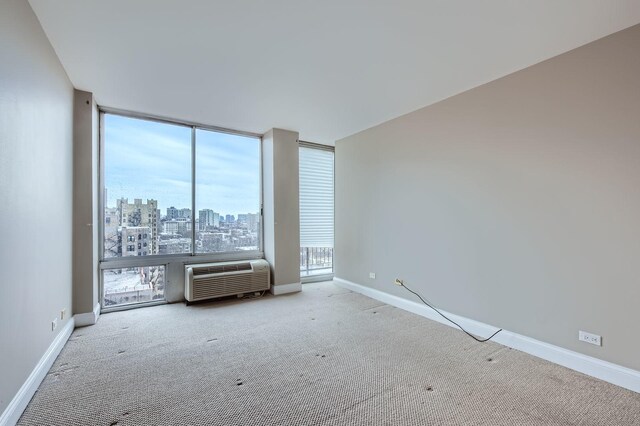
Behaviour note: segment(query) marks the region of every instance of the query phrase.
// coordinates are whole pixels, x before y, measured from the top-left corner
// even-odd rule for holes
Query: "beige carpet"
[[[490,342],[477,343],[459,331],[340,288],[330,283],[305,285],[302,293],[251,300],[218,302],[188,307],[180,303],[102,315],[97,325],[76,330],[20,420],[19,425],[431,425],[640,425],[640,395]]]

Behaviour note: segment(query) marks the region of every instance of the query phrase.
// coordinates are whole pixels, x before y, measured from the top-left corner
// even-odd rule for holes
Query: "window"
[[[195,253],[208,253],[259,250],[260,244],[260,140],[255,138],[221,133],[198,129],[196,135],[196,212],[195,218],[196,226]],[[235,217],[242,217],[244,221],[236,221]],[[226,216],[225,222],[219,219]]]
[[[300,214],[300,261],[301,277],[333,273],[334,212],[334,156],[333,147],[312,144],[301,142],[299,150]]]
[[[206,129],[128,117],[107,113],[103,115],[104,127],[104,156],[105,206],[104,245],[104,259],[121,256],[117,241],[124,229],[136,230],[137,240],[150,236],[148,255],[178,254],[210,254],[260,250],[261,189],[260,170],[261,143],[259,138],[219,132]],[[192,188],[192,148],[195,155],[195,192]],[[192,215],[194,200],[197,213]],[[192,147],[192,131],[195,142]]]
[[[108,269],[103,270],[103,286],[104,290],[103,305],[105,307],[136,303],[147,302],[164,299],[165,277],[165,266],[146,266],[139,267]]]
[[[204,261],[222,259],[232,253],[235,258],[256,256],[261,250],[261,137],[227,133],[206,128],[161,120],[135,118],[118,114],[101,112],[101,119],[103,155],[102,166],[103,197],[101,197],[103,220],[101,270],[110,271],[117,266],[116,279],[131,274],[133,269],[148,268],[158,263],[157,256],[202,256]],[[109,307],[126,302],[115,294],[123,286],[111,285]],[[126,303],[138,303],[143,298],[129,296]],[[103,301],[107,303],[107,284],[103,281]],[[109,275],[104,271],[103,280]]]
[[[161,226],[148,219],[156,216],[160,210],[174,203],[190,206],[191,200],[191,127],[132,118],[111,114],[103,114],[104,134],[104,212],[105,216],[114,218],[109,225],[104,227],[104,258],[119,257],[113,243],[125,228],[133,231],[131,237],[141,239],[142,233],[151,234],[149,255],[163,254],[160,250],[159,241],[165,237]]]

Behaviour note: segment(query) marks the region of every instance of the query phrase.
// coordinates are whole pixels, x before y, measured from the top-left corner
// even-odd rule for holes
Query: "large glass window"
[[[332,147],[325,147],[301,142],[299,150],[300,218],[300,268],[302,277],[329,274],[333,273],[334,214],[334,153]]]
[[[198,213],[196,220],[196,253],[209,253],[259,250],[260,220],[260,144],[258,139],[242,136],[197,129],[196,134],[196,209]]]
[[[201,255],[207,260],[223,259],[225,253],[246,253],[247,257],[255,256],[261,249],[261,141],[259,137],[227,133],[190,125],[106,113],[102,113],[103,179],[103,214],[102,231],[103,239],[102,272],[103,306],[164,300],[164,268],[153,257],[165,255],[184,256]]]
[[[137,119],[110,114],[104,114],[104,258],[134,256],[142,256],[191,252],[191,159],[191,127]],[[169,219],[162,213],[179,205],[182,215]]]

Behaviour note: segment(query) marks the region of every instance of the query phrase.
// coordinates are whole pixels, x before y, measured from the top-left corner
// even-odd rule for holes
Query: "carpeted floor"
[[[95,326],[76,329],[20,420],[19,425],[475,425],[640,425],[640,395],[491,342],[480,344],[456,330],[327,283],[304,285],[302,293],[250,300],[223,301],[192,306],[173,304],[102,315]]]

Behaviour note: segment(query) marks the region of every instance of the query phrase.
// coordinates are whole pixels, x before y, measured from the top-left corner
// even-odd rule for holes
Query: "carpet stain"
[[[71,372],[76,369],[78,368],[78,366],[74,366],[66,368],[63,368],[65,367],[61,365],[59,369],[50,371],[49,374],[54,376],[57,377],[61,374],[69,372]],[[65,364],[65,366],[67,365],[69,364]]]
[[[487,354],[487,357],[490,358],[495,358],[495,355],[499,354],[499,353],[510,349],[511,348],[501,347]]]
[[[388,305],[383,303],[383,304],[376,305],[368,308],[362,309],[362,311],[368,311],[370,310],[379,308],[388,306]],[[376,313],[377,311],[373,312]]]
[[[379,396],[381,394],[375,394],[353,403],[343,409],[343,412],[347,412],[347,411],[352,409],[370,400]]]

